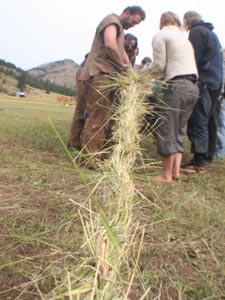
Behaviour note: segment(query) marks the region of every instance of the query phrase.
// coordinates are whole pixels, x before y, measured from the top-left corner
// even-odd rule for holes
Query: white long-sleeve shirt
[[[194,51],[192,45],[188,39],[187,35],[179,28],[171,25],[163,27],[152,39],[153,57],[153,62],[147,67],[147,71],[155,71],[159,72],[162,76],[164,80],[169,80],[177,76],[186,75],[196,75],[198,78],[198,73],[195,60]]]

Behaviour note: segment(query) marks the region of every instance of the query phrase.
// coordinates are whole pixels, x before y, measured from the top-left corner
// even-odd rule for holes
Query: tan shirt
[[[118,72],[118,68],[114,62],[108,57],[105,49],[104,40],[104,29],[108,26],[112,24],[116,25],[118,29],[117,40],[118,45],[121,56],[123,56],[124,50],[124,34],[122,25],[118,16],[114,14],[112,14],[105,17],[101,22],[97,28],[96,31],[91,50],[89,54],[82,73],[79,79],[84,81],[89,79],[92,75],[93,76],[104,73],[108,74],[111,73]]]

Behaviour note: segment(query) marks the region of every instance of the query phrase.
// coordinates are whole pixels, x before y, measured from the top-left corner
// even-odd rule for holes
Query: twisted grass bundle
[[[140,129],[145,115],[147,111],[146,104],[146,98],[149,94],[151,81],[147,75],[140,73],[137,70],[129,69],[126,73],[110,77],[110,85],[106,87],[117,90],[119,100],[117,104],[116,110],[113,116],[115,124],[112,140],[113,144],[111,157],[101,165],[101,174],[94,188],[90,194],[89,203],[89,207],[80,213],[85,235],[85,242],[83,247],[88,248],[88,255],[78,267],[72,273],[76,275],[70,275],[70,281],[67,286],[70,291],[64,292],[62,296],[69,296],[71,300],[76,295],[76,299],[101,300],[124,299],[129,299],[135,277],[139,277],[138,261],[142,244],[142,238],[137,242],[136,234],[139,226],[138,222],[134,221],[132,211],[136,194],[133,181],[133,172],[134,164],[137,158],[141,153],[139,144],[141,140]],[[148,292],[143,288],[143,300]],[[131,257],[133,252],[136,252],[136,260]],[[97,196],[96,190],[100,191]],[[96,207],[95,211],[92,206]]]

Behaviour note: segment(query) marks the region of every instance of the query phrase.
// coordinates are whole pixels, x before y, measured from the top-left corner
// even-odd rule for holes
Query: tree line
[[[9,76],[16,78],[18,81],[18,87],[21,92],[25,91],[26,90],[26,86],[28,85],[32,87],[44,90],[48,93],[52,92],[68,96],[75,96],[76,94],[76,89],[74,88],[69,87],[65,86],[61,86],[51,82],[51,81],[32,76],[27,72],[22,70],[23,69],[18,68],[13,64],[0,59],[0,72],[2,72]]]

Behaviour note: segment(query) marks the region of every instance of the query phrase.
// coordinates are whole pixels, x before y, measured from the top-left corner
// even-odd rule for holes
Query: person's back
[[[151,65],[151,69],[157,69],[164,74],[164,79],[169,80],[176,76],[182,75],[186,74],[187,75],[197,74],[196,66],[193,54],[193,49],[191,43],[188,42],[185,34],[177,26],[171,25],[167,25],[157,34],[153,38],[152,42],[154,49],[153,63]]]
[[[221,45],[217,36],[213,31],[214,27],[211,23],[204,22],[200,14],[194,11],[185,12],[183,19],[183,25],[186,30],[189,31],[189,39],[193,46],[195,52],[195,56],[199,74],[199,78],[200,96],[188,123],[188,136],[191,142],[191,152],[193,153],[193,157],[189,163],[183,166],[183,171],[187,173],[196,173],[200,170],[205,171],[205,160],[212,160],[215,151],[216,143],[217,119],[218,117],[215,108],[222,89],[223,77],[223,54]]]
[[[199,74],[200,81],[207,83],[207,85],[216,88],[221,85],[221,79],[223,75],[223,67],[222,69],[223,62],[223,58],[222,47],[219,40],[217,36],[213,31],[214,27],[211,23],[205,22],[202,20],[196,20],[191,23],[189,38],[195,50],[195,56]]]

